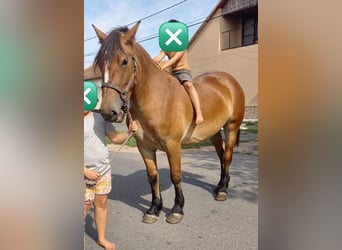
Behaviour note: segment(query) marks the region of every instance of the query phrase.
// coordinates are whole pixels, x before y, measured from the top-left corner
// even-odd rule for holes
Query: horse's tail
[[[238,147],[239,146],[240,138],[240,129],[238,129],[237,137],[235,146]]]

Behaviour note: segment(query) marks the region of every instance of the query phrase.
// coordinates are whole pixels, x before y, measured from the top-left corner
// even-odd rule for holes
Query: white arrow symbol
[[[167,46],[173,41],[175,41],[178,45],[182,45],[182,43],[178,38],[177,36],[183,31],[180,29],[179,29],[173,34],[168,28],[165,30],[166,32],[170,37],[165,43]]]
[[[87,98],[87,94],[91,91],[91,89],[89,86],[84,92],[84,100],[88,105],[92,102]]]

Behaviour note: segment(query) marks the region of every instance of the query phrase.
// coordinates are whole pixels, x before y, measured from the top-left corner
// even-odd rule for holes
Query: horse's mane
[[[137,53],[138,53],[142,56],[142,60],[146,63],[148,63],[152,65],[152,67],[156,68],[160,74],[164,75],[168,75],[166,76],[176,79],[170,72],[164,70],[160,70],[157,65],[153,60],[150,54],[137,42],[134,43],[134,48],[136,52]]]
[[[114,29],[110,32],[105,40],[102,44],[94,60],[94,65],[97,65],[102,71],[106,62],[111,62],[114,57],[117,50],[117,49],[121,49],[122,50],[120,39],[121,33],[125,33],[129,30],[127,26],[123,26]]]
[[[121,33],[125,33],[129,30],[127,26],[121,26],[123,27],[118,27],[114,29],[108,34],[106,38],[103,42],[94,60],[94,66],[98,66],[99,69],[103,72],[105,64],[112,61],[115,56],[116,51],[119,50],[124,51],[121,44]],[[138,42],[134,41],[133,46],[137,53],[138,53],[142,56],[145,63],[149,63],[159,71],[163,75],[167,75],[170,79],[175,78],[169,72],[165,71],[160,71],[156,64],[154,62],[151,56]]]
[[[154,67],[158,69],[157,65],[154,62],[150,54],[137,42],[135,42],[133,48],[134,46],[135,51],[141,55],[142,56],[145,63],[147,62],[151,63]]]

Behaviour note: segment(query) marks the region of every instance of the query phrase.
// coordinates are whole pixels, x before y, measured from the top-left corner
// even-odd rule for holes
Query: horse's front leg
[[[151,224],[157,221],[160,211],[162,208],[162,199],[160,191],[159,180],[159,175],[156,163],[156,151],[150,151],[138,146],[138,148],[143,158],[146,167],[148,180],[151,187],[152,196],[152,200],[151,205],[147,212],[144,215],[142,220],[144,223]]]
[[[171,179],[175,189],[175,198],[174,202],[175,202],[170,214],[168,216],[166,220],[168,223],[175,224],[181,222],[182,219],[184,214],[183,209],[185,200],[183,194],[181,184],[182,179],[181,162],[181,148],[180,144],[175,146],[171,147],[170,146],[167,152],[167,155],[170,167],[170,171]]]

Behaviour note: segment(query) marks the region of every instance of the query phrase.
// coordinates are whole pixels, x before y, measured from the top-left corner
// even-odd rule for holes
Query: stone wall
[[[254,106],[246,106],[245,109],[245,114],[244,119],[258,119],[258,106],[256,105]]]

